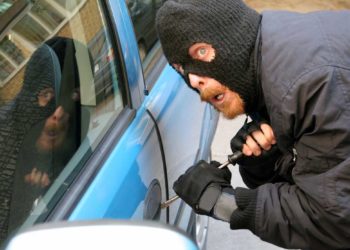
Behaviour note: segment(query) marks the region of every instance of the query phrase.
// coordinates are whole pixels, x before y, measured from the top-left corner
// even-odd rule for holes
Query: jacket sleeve
[[[297,157],[292,174],[295,184],[284,182],[272,184],[264,184],[254,190],[236,189],[236,201],[239,208],[231,215],[231,229],[247,228],[264,240],[285,248],[330,249],[350,249],[350,119],[350,70],[329,66],[324,66],[306,74],[295,83],[289,94],[285,96],[279,119],[282,123],[282,129],[277,136],[277,141],[292,141],[297,153]]]

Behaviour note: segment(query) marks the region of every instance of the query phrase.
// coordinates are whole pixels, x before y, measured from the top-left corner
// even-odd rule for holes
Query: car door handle
[[[144,204],[144,209],[143,218],[147,220],[159,220],[161,211],[160,205],[161,205],[162,196],[160,183],[157,179],[153,179],[149,186],[148,190],[145,197]]]

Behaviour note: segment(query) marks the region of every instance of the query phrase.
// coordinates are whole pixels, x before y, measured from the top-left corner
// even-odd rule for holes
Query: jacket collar
[[[254,55],[254,65],[256,73],[255,79],[256,79],[257,94],[257,98],[255,107],[253,111],[247,114],[249,116],[254,120],[260,119],[269,120],[269,119],[266,108],[261,82],[261,47],[262,43],[261,32],[261,23],[260,23],[253,53]]]

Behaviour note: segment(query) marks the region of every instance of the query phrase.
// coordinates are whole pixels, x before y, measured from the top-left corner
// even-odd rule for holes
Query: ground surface
[[[253,8],[260,11],[271,9],[280,9],[301,12],[307,12],[327,9],[331,10],[342,9],[350,9],[350,0],[246,0],[245,2]]]
[[[268,243],[264,242],[247,230],[237,230],[233,231],[229,229],[229,224],[214,219],[210,219],[209,224],[209,229],[207,246],[207,250],[283,250],[283,249]],[[218,126],[212,146],[212,155],[213,159],[222,162],[227,161],[227,155],[232,152],[229,145],[231,137],[237,132],[239,128],[243,125],[245,117],[240,117],[233,120],[228,120],[221,117]],[[237,166],[229,166],[232,173],[232,178],[231,183],[233,187],[246,187],[239,174]]]

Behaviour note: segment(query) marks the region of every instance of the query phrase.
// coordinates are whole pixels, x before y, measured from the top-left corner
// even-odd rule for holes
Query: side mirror
[[[48,223],[33,226],[28,230],[19,233],[7,245],[6,250],[19,250],[28,249],[45,250],[49,249],[54,250],[74,250],[78,249],[91,250],[133,249],[172,250],[198,250],[196,244],[184,233],[170,226],[148,221],[133,222],[129,221],[105,221],[64,222]]]

